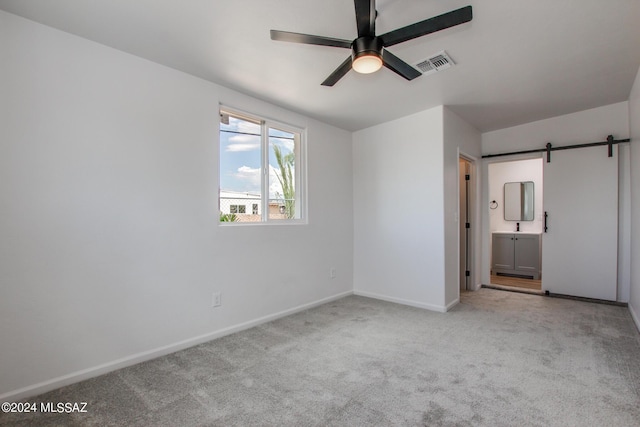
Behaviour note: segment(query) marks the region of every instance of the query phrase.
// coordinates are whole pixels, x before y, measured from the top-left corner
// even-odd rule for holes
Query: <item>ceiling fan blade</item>
[[[414,24],[386,33],[386,34],[379,36],[382,40],[385,47],[392,46],[399,43],[461,24],[471,21],[472,17],[472,6],[467,6]]]
[[[385,66],[399,75],[403,77],[408,80],[412,80],[415,78],[420,76],[422,74],[420,72],[396,56],[392,54],[387,50],[383,50],[382,58],[384,66]]]
[[[352,67],[352,59],[350,55],[322,84],[320,85],[327,86],[332,86],[336,83],[350,71]]]
[[[299,33],[290,32],[275,30],[270,30],[271,40],[306,44],[327,46],[345,48],[351,48],[352,42],[347,40],[326,37]]]
[[[375,36],[375,21],[376,17],[375,0],[354,0],[355,4],[355,10],[358,34],[358,37],[369,36]]]

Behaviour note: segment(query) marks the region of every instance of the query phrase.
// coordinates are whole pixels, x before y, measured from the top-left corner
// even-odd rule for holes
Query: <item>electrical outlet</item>
[[[212,307],[217,307],[221,306],[221,293],[219,292],[215,292],[213,293],[212,302]]]
[[[336,271],[335,267],[331,267],[329,270],[329,278],[334,279],[336,276]]]

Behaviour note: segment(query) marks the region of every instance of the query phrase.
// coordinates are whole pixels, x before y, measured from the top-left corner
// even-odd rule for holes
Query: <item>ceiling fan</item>
[[[375,0],[354,0],[358,37],[352,41],[321,36],[274,30],[269,31],[272,40],[352,49],[352,53],[321,85],[332,86],[340,80],[351,68],[360,73],[371,73],[380,69],[383,65],[406,79],[411,80],[421,75],[419,71],[389,52],[386,48],[416,38],[464,23],[471,21],[472,17],[472,7],[468,6],[394,30],[379,36],[375,35],[375,22],[377,15],[375,7]]]

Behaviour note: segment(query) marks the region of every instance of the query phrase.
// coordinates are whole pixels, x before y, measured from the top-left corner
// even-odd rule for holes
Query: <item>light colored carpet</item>
[[[0,415],[1,425],[37,425],[248,426],[364,426],[368,425],[487,426],[628,426],[640,425],[640,338],[626,308],[487,289],[462,294],[462,302],[449,313],[441,314],[357,296],[353,296],[173,354],[28,399],[32,402],[88,402],[86,414]]]

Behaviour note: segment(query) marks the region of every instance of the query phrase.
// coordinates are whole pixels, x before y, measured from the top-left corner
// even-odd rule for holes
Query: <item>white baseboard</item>
[[[452,308],[458,304],[459,304],[460,300],[458,297],[457,299],[456,299],[450,303],[445,307],[445,311],[449,312],[448,311]]]
[[[414,307],[421,308],[433,311],[441,312],[445,312],[449,309],[447,307],[424,303],[415,301],[392,297],[385,295],[367,292],[366,291],[354,290],[354,295],[357,295],[377,299],[396,303]]]
[[[169,354],[218,338],[237,332],[321,305],[354,294],[351,290],[289,309],[216,331],[164,346],[147,351],[135,354],[96,366],[78,371],[42,382],[5,393],[0,395],[0,402],[15,402],[65,386],[105,374],[129,366]]]
[[[640,332],[640,318],[636,312],[631,304],[628,304],[628,308],[632,318],[639,332]]]

